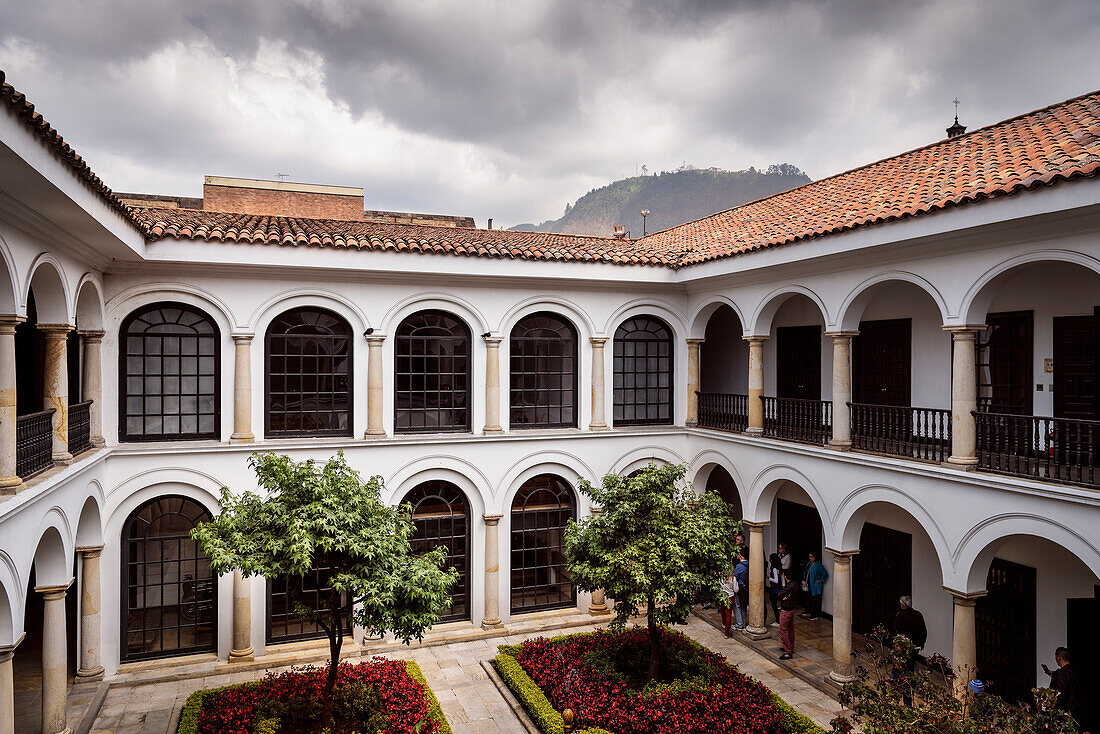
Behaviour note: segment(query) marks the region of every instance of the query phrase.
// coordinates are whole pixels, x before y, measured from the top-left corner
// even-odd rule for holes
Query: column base
[[[364,437],[366,439],[378,439],[385,438],[387,434],[384,430],[380,429],[373,430],[369,429],[365,432]]]
[[[503,629],[503,624],[501,618],[496,618],[494,619],[484,619],[481,625],[482,629],[487,631],[494,630]]]
[[[105,439],[101,436],[93,436],[90,440],[91,446],[94,448],[101,448],[106,445]]]
[[[231,650],[228,661],[230,663],[252,662],[255,659],[254,648],[250,647],[244,650]]]
[[[590,616],[607,616],[611,614],[610,610],[608,608],[604,603],[600,605],[594,605],[590,606],[589,611]]]
[[[499,426],[487,426],[483,428],[483,434],[503,434],[503,428]]]
[[[856,676],[852,674],[840,674],[835,671],[832,671],[826,676],[825,680],[826,684],[838,686],[842,687],[857,680]]]
[[[67,451],[63,452],[54,452],[51,458],[55,464],[68,465],[73,463],[74,459],[73,455]]]
[[[769,629],[765,627],[748,627],[745,633],[750,639],[757,640],[768,638],[770,635]]]
[[[256,439],[254,433],[242,434],[233,433],[230,437],[230,443],[254,443]]]
[[[758,436],[763,434],[763,427],[748,427],[743,433],[747,435]]]
[[[699,425],[698,420],[689,420],[685,421],[685,427],[696,427]]]
[[[589,431],[610,431],[610,426],[604,422],[596,423],[594,422],[589,425]]]
[[[852,444],[851,440],[831,440],[828,445],[833,448],[842,451],[852,451]]]
[[[951,467],[957,468],[969,471],[976,468],[978,461],[977,457],[964,457],[950,456],[947,460],[946,464]]]
[[[13,494],[17,493],[18,489],[22,484],[22,479],[18,476],[9,476],[7,477],[0,477],[0,494]]]
[[[97,666],[97,668],[88,670],[81,669],[76,672],[74,680],[74,684],[93,682],[102,680],[104,675],[104,666]]]

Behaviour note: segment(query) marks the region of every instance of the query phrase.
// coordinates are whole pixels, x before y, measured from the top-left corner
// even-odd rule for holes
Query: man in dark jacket
[[[784,585],[778,596],[780,608],[779,628],[783,653],[779,660],[790,660],[793,656],[794,632],[794,617],[798,608],[798,597],[801,589],[792,570],[786,568],[783,572]]]
[[[1046,664],[1042,666],[1044,671],[1051,676],[1051,683],[1050,687],[1060,693],[1055,706],[1059,709],[1065,711],[1076,719],[1078,713],[1077,709],[1079,686],[1077,677],[1071,665],[1070,651],[1064,647],[1058,647],[1055,652],[1055,659],[1059,669],[1052,672]]]
[[[891,625],[891,632],[895,637],[902,636],[906,638],[913,644],[914,648],[905,665],[905,669],[910,677],[914,674],[919,651],[925,644],[927,640],[927,629],[923,615],[912,607],[912,596],[904,595],[899,600],[900,608]],[[912,706],[912,688],[907,685],[903,692],[903,703],[907,706]],[[900,675],[900,671],[895,671],[895,676]]]

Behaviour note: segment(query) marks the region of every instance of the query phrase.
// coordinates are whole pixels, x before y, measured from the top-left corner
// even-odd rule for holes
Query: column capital
[[[830,331],[824,332],[824,336],[832,338],[834,341],[843,340],[848,340],[859,335],[859,330],[854,330],[852,331]]]
[[[496,526],[499,522],[503,515],[499,514],[486,514],[482,516],[486,525],[492,526]]]
[[[22,642],[26,636],[26,632],[21,632],[11,645],[0,646],[0,663],[5,662],[13,655],[15,650]]]
[[[388,336],[382,332],[373,331],[364,335],[369,344],[374,345],[381,345]]]
[[[256,334],[252,332],[235,332],[230,334],[230,335],[234,342],[240,343],[242,342],[247,343],[252,341]]]
[[[104,548],[104,545],[89,545],[87,546],[79,546],[75,548],[75,551],[87,558],[100,556]]]
[[[978,332],[987,329],[987,324],[965,324],[961,325],[945,325],[940,328],[945,331],[951,333],[954,340],[959,341],[972,340],[976,338]]]
[[[770,521],[757,522],[745,520],[742,520],[742,524],[743,528],[755,529],[756,530],[762,530],[770,524]]]
[[[35,591],[42,594],[46,600],[54,600],[63,597],[67,590],[71,587],[75,580],[75,577],[64,584],[44,586],[36,586]]]
[[[0,314],[0,334],[7,334],[14,333],[14,328],[26,320],[24,317],[13,314]]]
[[[952,597],[955,604],[959,606],[975,606],[977,600],[986,596],[988,592],[987,590],[972,592],[962,592],[943,586],[944,590],[948,592]]]
[[[602,515],[604,512],[604,507],[597,505],[591,505],[589,509],[589,513],[594,516]]]
[[[69,324],[54,323],[52,324],[39,324],[36,326],[37,330],[43,333],[47,339],[65,339],[68,335],[75,327]]]
[[[742,337],[743,339],[751,344],[756,343],[762,343],[770,338],[770,334],[766,335],[747,335]]]
[[[702,344],[706,341],[705,338],[687,338],[686,343],[690,346],[697,346]]]
[[[594,347],[598,347],[602,348],[605,343],[609,341],[609,337],[605,336],[592,336],[589,340]]]
[[[499,346],[503,338],[498,335],[487,334],[482,336],[482,338],[485,343],[487,347],[495,348]]]
[[[823,549],[833,555],[834,561],[850,562],[854,556],[860,552],[859,549],[846,551],[837,550],[827,547]]]
[[[107,335],[105,330],[82,329],[78,329],[78,334],[82,340],[88,343],[98,343]]]

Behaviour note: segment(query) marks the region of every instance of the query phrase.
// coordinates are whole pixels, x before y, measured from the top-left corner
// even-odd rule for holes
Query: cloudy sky
[[[653,172],[684,163],[736,169],[790,161],[815,179],[941,138],[959,97],[961,121],[973,128],[1100,88],[1100,1],[940,0],[929,1],[647,0],[224,0],[0,0],[0,67],[115,190],[200,196],[203,174],[266,178],[288,172],[290,180],[365,187],[367,208],[461,214],[506,225],[561,216],[564,204],[645,164]]]

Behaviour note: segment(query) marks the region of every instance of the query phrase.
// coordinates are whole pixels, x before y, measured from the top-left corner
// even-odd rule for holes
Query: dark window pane
[[[412,519],[416,529],[411,540],[414,552],[421,554],[442,545],[447,551],[447,565],[458,570],[459,578],[451,591],[452,605],[443,615],[443,621],[456,621],[470,618],[469,597],[469,559],[467,553],[470,525],[467,521],[469,509],[465,496],[455,484],[441,480],[432,480],[419,485],[409,492],[401,502],[412,505]]]
[[[565,481],[555,475],[543,474],[527,480],[518,491],[511,508],[511,609],[513,613],[573,606],[576,602],[575,590],[567,571],[565,561],[565,530],[568,520],[577,517],[573,491]]]
[[[431,431],[470,431],[470,416],[468,395],[471,342],[469,330],[463,322],[450,314],[439,311],[422,311],[408,317],[398,327],[395,340],[395,431],[405,433]]]
[[[576,332],[568,321],[552,313],[537,313],[520,320],[513,329],[510,338],[511,368],[510,383],[510,423],[512,427],[575,427],[575,392],[562,393],[561,386],[575,387],[577,378],[575,370],[577,347]]]
[[[670,423],[672,419],[671,391],[666,389],[672,384],[672,333],[667,325],[652,316],[639,316],[626,320],[616,330],[613,349],[613,420],[620,425],[633,425]]]

